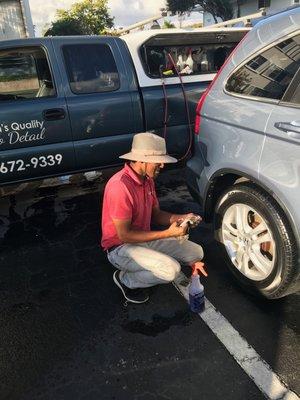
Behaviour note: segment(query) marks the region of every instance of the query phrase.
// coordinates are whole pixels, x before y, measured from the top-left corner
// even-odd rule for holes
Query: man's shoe
[[[131,289],[125,286],[120,280],[120,271],[118,270],[116,271],[115,271],[113,275],[113,279],[115,283],[121,290],[123,295],[128,302],[137,303],[143,303],[145,302],[150,298],[144,289]]]

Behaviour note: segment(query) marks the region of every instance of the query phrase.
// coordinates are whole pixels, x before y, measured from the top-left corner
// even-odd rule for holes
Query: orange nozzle
[[[192,276],[202,275],[207,276],[208,276],[207,272],[205,270],[205,266],[204,262],[200,261],[197,261],[192,264],[190,264],[190,266],[192,269]]]
[[[197,265],[193,265],[192,268],[192,275],[194,276],[199,275],[200,271],[200,269]]]
[[[203,270],[204,265],[205,264],[201,262],[197,262],[192,265],[191,266],[192,270],[192,274],[193,276],[200,275],[202,275],[200,274],[204,272],[202,270],[201,272],[201,267]]]

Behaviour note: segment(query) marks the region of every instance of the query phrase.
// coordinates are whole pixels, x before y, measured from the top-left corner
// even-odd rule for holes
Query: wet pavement
[[[263,395],[198,316],[191,314],[185,301],[170,284],[153,288],[149,302],[141,305],[125,305],[118,289],[112,282],[112,268],[98,244],[100,239],[99,229],[101,194],[106,176],[92,181],[75,177],[71,184],[57,184],[21,191],[15,195],[13,190],[0,200],[0,348],[0,400],[69,399],[92,400],[97,399],[138,400],[163,399],[264,399]],[[245,294],[231,278],[216,251],[210,226],[203,224],[193,232],[192,239],[204,245],[210,278],[204,280],[207,297],[292,389],[300,394],[299,319],[299,295],[294,295],[275,302],[262,301]],[[158,190],[162,208],[176,212],[201,211],[185,189],[183,170],[162,173],[158,183]]]

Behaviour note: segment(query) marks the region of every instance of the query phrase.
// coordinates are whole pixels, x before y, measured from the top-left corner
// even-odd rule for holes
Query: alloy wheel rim
[[[260,281],[266,279],[271,273],[275,265],[276,251],[276,244],[271,231],[265,219],[259,214],[255,208],[242,203],[238,203],[229,207],[226,211],[223,218],[221,230],[222,230],[222,239],[229,257],[236,268],[241,273],[249,279],[256,281]]]

